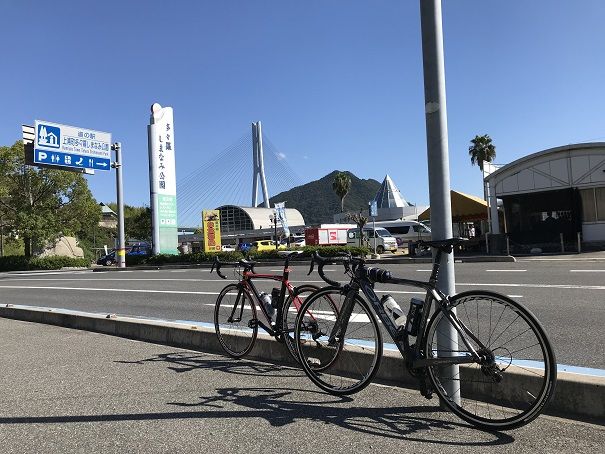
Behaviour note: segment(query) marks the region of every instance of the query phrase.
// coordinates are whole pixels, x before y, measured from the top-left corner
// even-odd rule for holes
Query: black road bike
[[[418,379],[421,394],[428,398],[435,392],[446,406],[464,420],[482,428],[492,430],[510,429],[528,423],[538,416],[554,393],[557,373],[555,355],[544,330],[533,314],[519,303],[506,296],[489,291],[475,290],[448,296],[437,288],[441,254],[450,254],[460,238],[423,243],[436,249],[436,256],[429,282],[425,282],[394,277],[388,270],[367,267],[362,259],[349,257],[325,258],[315,255],[309,273],[317,262],[319,275],[331,286],[320,289],[308,298],[299,311],[295,326],[295,343],[302,367],[309,378],[322,389],[335,395],[355,393],[367,386],[378,371],[383,351],[382,335],[376,315],[404,358],[407,370]],[[374,291],[375,283],[418,287],[427,291],[424,300],[412,298],[405,323],[393,320]],[[322,268],[329,263],[342,263],[351,280],[349,284],[343,285],[327,277]]]

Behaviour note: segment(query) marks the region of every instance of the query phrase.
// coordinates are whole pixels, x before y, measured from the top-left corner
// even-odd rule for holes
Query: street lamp
[[[273,215],[272,213],[269,217],[270,222],[273,223],[274,229],[274,237],[275,247],[277,251],[278,249],[277,236],[277,217],[275,213]]]

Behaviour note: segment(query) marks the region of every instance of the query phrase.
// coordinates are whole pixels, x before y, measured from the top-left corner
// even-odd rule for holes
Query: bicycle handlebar
[[[250,271],[255,272],[254,267],[257,262],[251,262],[241,258],[238,262],[221,262],[217,255],[215,257],[210,272],[211,273],[213,272],[216,265],[216,271],[217,275],[223,279],[227,279],[227,277],[220,272],[221,266],[243,267],[245,271]]]
[[[373,282],[384,283],[388,283],[392,278],[391,272],[387,270],[379,268],[369,268],[364,265],[364,259],[352,257],[348,254],[342,257],[321,257],[317,251],[313,254],[308,276],[314,270],[315,262],[318,262],[318,273],[322,279],[330,285],[341,286],[341,284],[327,277],[323,271],[323,267],[327,264],[342,263],[345,269],[345,273],[347,273],[353,269],[353,271],[359,271],[359,277],[368,279]]]
[[[354,259],[348,253],[346,256],[338,257],[321,257],[317,251],[315,251],[312,256],[310,268],[308,274],[309,275],[313,272],[316,261],[318,264],[318,273],[322,279],[327,283],[334,286],[340,287],[342,284],[329,278],[324,274],[323,267],[328,264],[342,263],[345,269],[345,273],[348,273],[351,269],[350,264]]]

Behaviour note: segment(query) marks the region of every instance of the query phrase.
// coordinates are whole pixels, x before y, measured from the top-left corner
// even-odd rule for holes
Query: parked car
[[[301,248],[306,246],[306,242],[304,237],[299,237],[301,238],[296,237],[291,240],[290,244],[292,247]]]
[[[365,227],[367,228],[363,228],[363,238],[361,244],[370,248],[374,248],[374,241],[376,245],[376,251],[379,255],[386,251],[397,252],[397,241],[385,228],[377,227],[374,229]],[[347,243],[351,246],[357,246],[360,244],[359,237],[359,229],[355,228],[356,229],[350,229],[347,234],[348,239]]]
[[[248,242],[242,242],[237,245],[236,249],[244,253],[246,253],[252,248],[252,244]]]
[[[225,252],[232,252],[236,250],[234,246],[232,245],[222,245],[221,248],[222,251]]]
[[[115,250],[116,249],[109,251],[109,253],[102,256],[98,259],[96,263],[99,265],[108,266],[110,266],[116,263]]]
[[[431,230],[426,224],[415,221],[407,221],[395,220],[393,221],[384,221],[376,222],[376,227],[382,227],[389,231],[396,239],[399,246],[407,246],[409,241],[418,241],[420,240],[431,241]]]
[[[252,248],[256,248],[255,249],[260,252],[263,251],[268,251],[275,250],[276,248],[275,242],[272,240],[258,240],[260,241],[256,241],[252,242]],[[280,244],[279,243],[277,249],[282,250],[286,249],[286,245]]]
[[[143,256],[147,256],[151,255],[151,250],[147,244],[139,244],[126,248],[126,257]],[[117,263],[116,254],[116,250],[112,249],[108,254],[104,255],[98,259],[96,263],[99,265],[107,266],[111,266]]]

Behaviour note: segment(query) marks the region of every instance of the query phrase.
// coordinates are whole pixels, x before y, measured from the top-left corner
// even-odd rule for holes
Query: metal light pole
[[[118,206],[118,246],[116,252],[116,259],[118,268],[126,268],[125,255],[125,242],[124,219],[123,187],[122,172],[121,142],[117,142],[112,145],[112,150],[115,151],[116,159],[112,166],[116,171],[117,204]]]
[[[269,216],[269,219],[272,224],[273,222],[274,230],[274,240],[276,252],[278,250],[277,235],[277,215],[275,214],[273,214]]]
[[[449,161],[444,63],[441,0],[420,0],[425,100],[425,112],[427,135],[427,150],[431,215],[432,240],[444,240],[452,237],[451,199],[450,192]],[[438,286],[445,294],[455,294],[454,258],[453,253],[442,255]],[[443,350],[442,355],[458,351],[457,333],[444,317],[444,322],[438,330],[438,344]],[[460,397],[458,382],[452,380],[443,384],[449,395]],[[456,377],[458,373],[458,366],[449,366],[451,375],[445,376]]]

